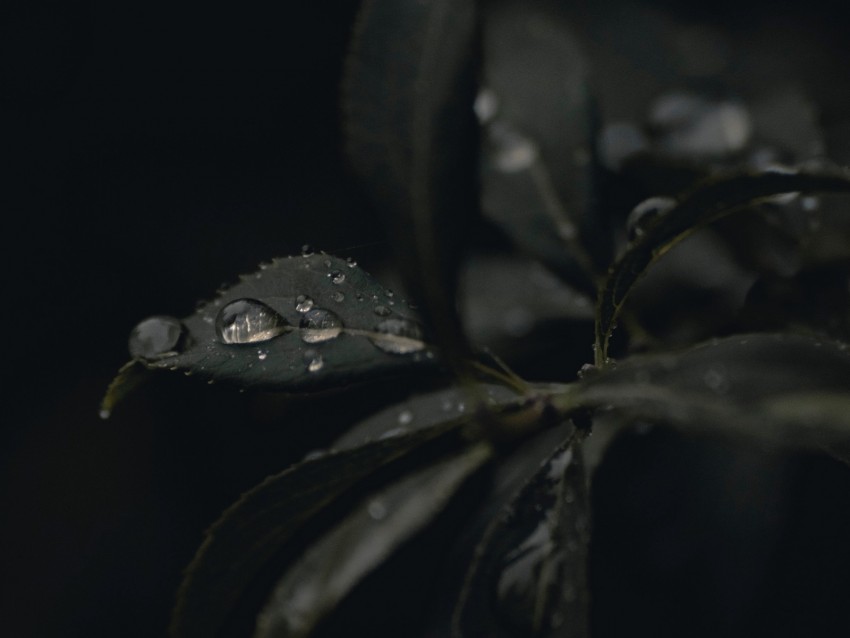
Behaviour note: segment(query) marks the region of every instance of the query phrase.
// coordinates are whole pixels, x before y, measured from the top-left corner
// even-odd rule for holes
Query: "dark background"
[[[388,249],[374,220],[349,188],[339,149],[338,80],[357,1],[326,3],[282,3],[274,7],[182,10],[167,4],[92,3],[61,9],[17,8],[0,20],[2,73],[0,124],[3,164],[4,399],[0,451],[2,522],[0,556],[0,634],[11,636],[162,636],[181,570],[192,557],[204,527],[243,490],[299,455],[333,409],[248,397],[181,378],[152,381],[144,396],[131,398],[108,422],[98,419],[98,403],[115,371],[126,361],[126,338],[134,323],[150,314],[186,315],[223,282],[269,258],[297,252],[304,243],[367,263],[382,264]],[[767,521],[786,518],[788,509],[822,503],[798,525],[783,528],[790,547],[810,550],[826,538],[837,547],[847,521],[828,513],[847,509],[846,473],[805,460],[778,479],[769,470],[758,495]],[[731,545],[758,546],[759,538],[711,536],[713,516],[723,520],[727,472],[695,478],[680,457],[661,454],[660,466],[625,467],[623,475],[643,477],[649,495],[671,475],[676,484],[708,485],[701,502],[684,488],[662,503],[633,498],[653,512],[674,512],[692,523],[708,511],[699,530],[712,550],[696,568],[715,574],[718,582],[683,593],[683,601],[721,590],[737,575],[735,563],[711,563]],[[831,604],[844,598],[839,573],[848,556],[825,551],[808,555],[777,576],[781,585],[763,586],[749,614],[818,600],[813,616],[832,620]],[[840,39],[819,5],[726,3],[693,7],[697,17],[755,26],[767,10],[785,12],[809,29],[823,29],[826,48]],[[665,574],[623,617],[646,623],[661,615],[682,613],[676,599],[664,608]],[[607,530],[639,525],[648,510],[636,508],[601,521]],[[635,547],[611,534],[604,541],[631,570],[654,569],[625,557]],[[789,486],[789,477],[804,480],[779,508],[770,501]],[[715,608],[706,600],[687,612],[711,615]],[[631,592],[611,587],[613,600],[628,600]],[[737,615],[741,602],[733,591],[727,606]],[[625,582],[617,570],[603,583]],[[692,539],[696,531],[688,526],[678,532]],[[761,519],[748,529],[768,529]],[[820,485],[840,486],[825,495]]]

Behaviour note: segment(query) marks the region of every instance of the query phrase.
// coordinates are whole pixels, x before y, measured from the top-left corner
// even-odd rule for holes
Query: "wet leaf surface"
[[[320,513],[341,502],[347,508],[351,500],[359,498],[356,492],[370,476],[394,464],[407,455],[436,447],[435,455],[442,449],[456,449],[464,444],[456,435],[455,423],[385,440],[300,463],[268,479],[242,496],[208,531],[205,540],[187,571],[180,589],[171,627],[172,634],[179,637],[202,636],[206,638],[217,635],[237,611],[244,595],[250,596],[257,579],[263,581],[263,570],[292,544],[300,547],[308,542],[331,521],[314,521]]]
[[[792,334],[745,334],[710,341],[685,351],[634,356],[616,365],[585,376],[572,399],[588,406],[621,412],[632,420],[640,419],[672,425],[689,432],[714,433],[755,440],[773,446],[837,449],[844,447],[850,437],[850,348],[844,343]]]
[[[341,259],[323,254],[278,259],[223,291],[214,299],[183,320],[186,336],[184,350],[142,361],[151,369],[177,370],[212,381],[226,381],[245,387],[292,391],[319,390],[394,373],[432,366],[436,355],[427,345],[416,314],[406,302],[384,288],[363,270]]]
[[[604,362],[607,355],[608,343],[624,300],[645,270],[677,242],[699,227],[772,196],[782,193],[824,191],[850,191],[850,178],[846,171],[821,169],[816,171],[767,171],[755,174],[743,173],[711,178],[678,198],[677,205],[656,219],[613,265],[600,292],[597,309],[596,341],[597,363]]]
[[[491,447],[482,443],[422,470],[412,473],[390,486],[373,493],[357,504],[349,516],[315,543],[287,570],[259,617],[255,634],[256,638],[269,638],[273,636],[307,636],[359,582],[386,560],[401,546],[436,517],[468,480],[479,473],[492,456]]]
[[[456,611],[453,633],[457,638],[527,636],[544,636],[583,637],[588,635],[587,546],[589,538],[589,507],[585,473],[579,440],[572,435],[545,462],[491,525],[478,548]]]
[[[454,387],[413,397],[401,403],[387,408],[363,420],[333,443],[332,448],[338,450],[354,448],[375,440],[403,435],[415,431],[439,426],[447,421],[469,419],[473,418],[476,410],[474,398],[478,396],[486,397],[486,407],[498,408],[522,402],[523,398],[511,389],[499,385],[490,384],[480,387],[478,392],[470,392],[470,388]]]
[[[472,109],[475,92],[474,55],[476,32],[475,5],[471,1],[436,0],[429,2],[382,0],[367,0],[360,12],[346,68],[343,105],[348,157],[362,185],[387,221],[389,235],[412,294],[421,302],[423,313],[449,355],[467,350],[454,307],[456,271],[477,206],[476,179],[477,130]]]

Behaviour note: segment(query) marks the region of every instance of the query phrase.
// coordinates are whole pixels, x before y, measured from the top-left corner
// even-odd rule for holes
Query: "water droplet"
[[[332,296],[332,300],[338,303],[340,303],[344,301],[345,297],[344,293],[340,291],[335,291]]]
[[[357,292],[355,296],[356,300],[360,302],[364,301],[365,298],[363,294],[359,292]]]
[[[304,244],[301,249],[301,255],[306,258],[312,256],[315,252],[313,247],[312,246],[308,244]]]
[[[305,313],[312,309],[314,305],[313,299],[305,295],[299,295],[296,299],[296,310],[301,313]]]
[[[320,371],[324,365],[324,360],[320,354],[316,354],[313,358],[310,359],[307,365],[307,370],[312,373]]]
[[[375,334],[370,335],[369,340],[382,351],[394,354],[408,354],[424,349],[425,345],[421,340],[422,332],[418,324],[410,320],[401,318],[389,318],[379,323],[375,328]]]
[[[101,409],[99,412],[99,417],[104,420],[108,420],[109,419],[111,415],[111,411],[108,409]]]
[[[155,316],[144,320],[135,326],[130,335],[128,345],[131,356],[138,359],[154,360],[174,355],[183,345],[185,330],[183,325],[178,319],[167,316]]]
[[[331,260],[329,259],[325,259],[323,263],[326,268],[331,268],[332,264]]]
[[[494,118],[498,110],[499,102],[495,93],[492,89],[486,88],[482,88],[478,93],[474,102],[473,109],[480,124],[487,124]]]
[[[819,198],[815,196],[806,196],[801,199],[801,205],[804,211],[811,212],[816,211],[819,207],[820,203]]]
[[[375,499],[370,501],[367,507],[368,514],[373,520],[378,521],[383,520],[388,513],[386,505],[379,499]]]
[[[394,293],[390,288],[389,290],[388,288],[384,290],[385,295],[389,298],[390,298],[394,297]]]
[[[661,215],[673,208],[676,204],[676,200],[669,197],[650,197],[637,205],[629,214],[626,221],[627,232],[630,240],[633,240],[644,235],[649,226]]]
[[[587,378],[591,376],[598,371],[598,367],[591,363],[586,363],[582,365],[577,374],[578,378],[583,379]]]
[[[342,332],[343,326],[342,320],[334,313],[328,310],[320,308],[314,308],[304,314],[300,323],[300,334],[303,341],[307,343],[318,343],[328,341],[335,338]]]
[[[345,280],[345,274],[338,270],[334,270],[327,274],[328,276],[334,284],[342,284]]]
[[[224,306],[219,313],[216,322],[216,331],[219,339],[226,344],[241,344],[267,341],[279,335],[287,330],[289,326],[285,319],[265,304],[257,300],[245,298],[233,301]]]
[[[350,257],[346,259],[346,263],[349,268],[354,268],[358,265],[356,260],[354,258]]]
[[[377,305],[374,309],[375,314],[382,317],[388,316],[393,312],[389,308],[383,305]]]
[[[494,123],[490,128],[491,138],[496,148],[494,159],[495,165],[499,171],[507,173],[516,173],[530,168],[536,160],[538,155],[538,150],[533,141],[512,128],[502,123]]]
[[[404,410],[398,414],[398,423],[401,425],[407,425],[411,423],[413,419],[413,413],[409,410]]]
[[[258,356],[258,359],[262,361],[266,359],[268,355],[268,351],[258,350],[257,352]]]

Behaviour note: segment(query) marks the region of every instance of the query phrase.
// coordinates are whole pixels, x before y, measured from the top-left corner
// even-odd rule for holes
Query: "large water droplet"
[[[183,325],[178,319],[168,316],[154,316],[140,322],[131,332],[128,344],[130,353],[133,358],[149,360],[160,359],[175,354],[181,347],[185,331]]]
[[[219,313],[216,322],[216,331],[219,339],[226,344],[241,344],[263,342],[274,338],[287,330],[289,326],[285,319],[265,304],[257,300],[247,298],[233,301],[224,306]]]
[[[421,351],[426,346],[422,340],[422,331],[418,324],[410,320],[401,318],[389,318],[379,323],[375,329],[375,333],[369,337],[373,344],[381,350],[394,354],[407,354]]]
[[[317,343],[327,341],[336,338],[341,332],[343,328],[343,322],[336,314],[328,310],[320,308],[314,308],[305,313],[300,323],[302,341],[309,343]]]
[[[650,197],[640,203],[631,211],[626,220],[627,232],[630,240],[633,240],[643,235],[651,224],[661,215],[673,208],[677,203],[675,199],[668,197]]]
[[[296,299],[296,310],[301,313],[305,313],[312,309],[314,305],[313,299],[308,296],[304,295],[299,295]]]

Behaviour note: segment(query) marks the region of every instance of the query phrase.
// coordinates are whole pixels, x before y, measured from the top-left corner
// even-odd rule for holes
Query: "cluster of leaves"
[[[253,635],[257,637],[335,635],[359,619],[376,635],[381,624],[404,623],[405,635],[506,636],[586,636],[589,630],[588,547],[592,537],[584,446],[592,428],[658,423],[690,433],[712,433],[775,448],[811,448],[845,459],[850,441],[850,366],[847,268],[850,246],[834,245],[834,231],[795,232],[794,221],[812,214],[803,194],[850,191],[850,174],[825,162],[756,168],[744,157],[752,142],[728,150],[681,128],[711,126],[711,106],[700,102],[672,136],[617,159],[596,150],[599,133],[589,67],[559,5],[437,0],[428,3],[369,1],[363,5],[346,71],[345,110],[349,154],[362,186],[385,217],[414,306],[380,285],[352,261],[315,252],[272,261],[181,321],[156,317],[130,338],[134,358],[112,385],[103,408],[108,411],[144,370],[175,370],[248,389],[313,392],[410,373],[411,382],[441,374],[449,385],[389,407],[342,433],[327,451],[309,457],[250,490],[213,525],[184,577],[171,627],[174,636]],[[595,319],[567,324],[595,355],[580,371],[564,369],[554,383],[528,383],[500,364],[456,311],[460,263],[482,224],[494,227],[559,279],[538,293],[563,302],[560,319],[588,318],[579,308],[595,295]],[[670,250],[688,270],[686,236],[708,237],[709,268],[736,251],[750,293],[706,316],[704,307],[684,308],[663,278],[643,294],[665,296],[654,317],[671,308],[687,315],[672,334],[625,303],[653,278],[642,276]],[[793,273],[774,273],[741,238],[759,245],[781,242],[795,257]],[[617,199],[600,195],[601,183],[665,197],[637,206],[627,226]],[[507,334],[521,343],[553,310],[536,298],[526,300],[531,327],[508,322]],[[420,560],[415,584],[399,575],[415,554]],[[378,611],[365,602],[371,590],[383,592]],[[526,263],[512,256],[513,273],[530,273]],[[652,191],[664,179],[676,189]],[[832,210],[842,211],[847,201],[836,199]],[[397,587],[376,587],[396,577]]]

